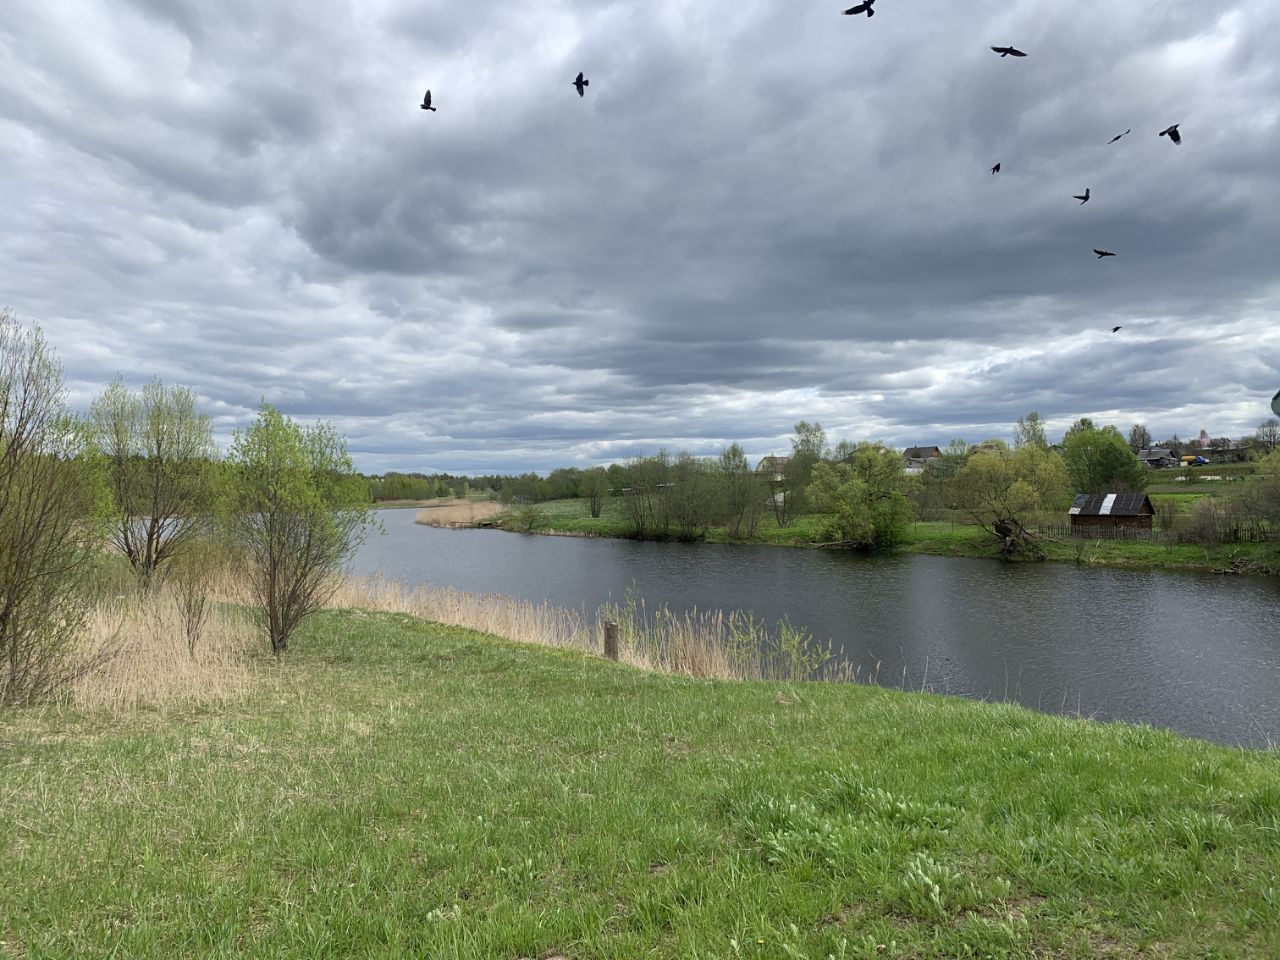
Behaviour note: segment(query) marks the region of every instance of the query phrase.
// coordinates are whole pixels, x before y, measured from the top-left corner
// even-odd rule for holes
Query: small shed
[[[1138,530],[1150,531],[1153,526],[1154,508],[1148,496],[1143,493],[1118,493],[1114,494],[1078,494],[1069,512],[1072,535],[1103,538],[1122,537],[1128,532]]]

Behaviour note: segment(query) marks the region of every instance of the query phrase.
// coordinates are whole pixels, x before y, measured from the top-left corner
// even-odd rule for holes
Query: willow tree
[[[24,328],[8,311],[0,312],[0,703],[26,703],[51,693],[91,666],[79,650],[89,611],[89,581],[95,549],[94,525],[96,474],[87,451],[87,429],[67,408],[62,371],[38,327]]]
[[[244,431],[236,432],[227,460],[226,526],[232,542],[244,552],[252,595],[273,652],[279,657],[298,625],[332,598],[343,569],[365,537],[372,519],[367,487],[354,469],[343,438],[327,422],[304,428],[264,402],[255,421]]]
[[[1069,474],[1063,458],[1055,452],[1033,445],[1014,452],[999,450],[974,454],[956,476],[952,486],[958,503],[980,524],[991,532],[1000,542],[1005,556],[1012,556],[1020,552],[1039,553],[1039,547],[1029,528],[1037,514],[1049,508],[1064,504],[1069,494]]]
[[[163,564],[201,538],[208,531],[214,505],[214,487],[217,453],[208,416],[198,412],[196,395],[189,388],[150,381],[134,394],[117,377],[90,406],[95,442],[106,465],[114,506],[109,541],[127,558],[145,587]]]
[[[828,546],[839,546],[862,550],[879,550],[889,548],[905,540],[915,515],[907,496],[913,480],[905,474],[905,463],[901,455],[878,444],[864,442],[856,445],[854,452],[841,462],[833,464],[821,462],[814,466],[808,496],[816,511],[823,515],[819,530]]]

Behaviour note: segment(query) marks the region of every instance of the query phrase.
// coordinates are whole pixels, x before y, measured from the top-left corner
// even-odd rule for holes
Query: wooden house
[[[1069,511],[1072,536],[1104,538],[1122,537],[1132,530],[1152,530],[1155,511],[1149,497],[1143,493],[1120,493],[1116,494],[1079,494]]]
[[[784,479],[784,469],[791,458],[783,456],[766,456],[760,460],[755,470],[756,474],[773,483],[781,483]]]

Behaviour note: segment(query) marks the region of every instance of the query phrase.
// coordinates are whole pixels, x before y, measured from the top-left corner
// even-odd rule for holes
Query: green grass
[[[1222,544],[1208,549],[1194,544],[1167,545],[1159,543],[1063,539],[1043,542],[1044,560],[1141,569],[1158,568],[1209,571],[1225,570],[1241,558],[1280,571],[1280,545],[1273,543]],[[945,522],[915,522],[905,543],[896,548],[897,552],[953,557],[998,558],[1001,552],[991,534],[976,525]],[[538,532],[572,533],[608,537],[628,537],[631,527],[624,514],[621,498],[608,498],[600,519],[590,519],[585,500],[560,500],[537,505],[544,518]],[[790,526],[779,529],[771,512],[762,517],[755,538],[731,539],[723,528],[712,528],[705,537],[706,542],[745,542],[797,547],[811,547],[819,538],[820,515],[804,515]],[[1184,514],[1202,494],[1181,490],[1174,494],[1160,494],[1152,500],[1168,499],[1176,503]],[[505,529],[520,530],[519,517],[512,515],[495,523]]]
[[[1164,732],[1039,715],[1022,709],[865,687],[703,682],[642,673],[575,654],[550,652],[393,616],[333,612],[314,619],[251,699],[228,710],[187,708],[112,719],[33,709],[0,716],[0,955],[27,957],[478,958],[760,958],[1258,958],[1280,954],[1280,757],[1185,740]]]

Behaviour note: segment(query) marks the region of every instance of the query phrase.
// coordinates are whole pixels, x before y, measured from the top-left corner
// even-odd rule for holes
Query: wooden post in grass
[[[619,661],[619,625],[615,622],[604,622],[604,656],[608,659],[614,661]]]

